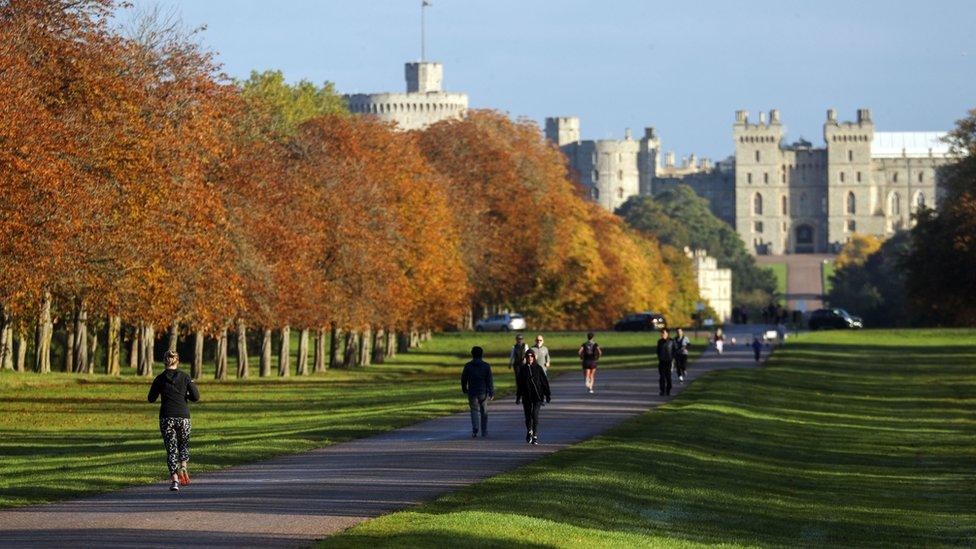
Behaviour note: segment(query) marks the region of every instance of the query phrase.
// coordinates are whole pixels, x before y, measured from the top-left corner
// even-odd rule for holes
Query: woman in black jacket
[[[165,358],[166,369],[155,378],[149,391],[148,400],[151,404],[161,397],[161,403],[159,417],[159,426],[167,452],[167,461],[172,482],[169,490],[178,491],[180,485],[186,485],[190,483],[186,465],[189,460],[189,441],[191,430],[190,416],[187,401],[199,401],[199,390],[189,375],[179,370],[179,357],[175,351],[168,351]]]
[[[527,431],[526,442],[533,444],[538,444],[539,420],[539,414],[543,401],[547,403],[551,402],[551,396],[549,382],[544,370],[536,361],[535,353],[531,349],[525,352],[525,364],[517,369],[517,385],[516,404],[522,403],[524,412]]]

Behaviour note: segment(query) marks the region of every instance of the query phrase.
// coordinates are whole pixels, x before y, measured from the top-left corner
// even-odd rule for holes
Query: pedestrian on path
[[[493,399],[494,393],[493,378],[490,365],[483,361],[484,352],[482,347],[474,346],[471,350],[472,360],[464,365],[461,376],[461,390],[468,397],[472,426],[472,438],[476,438],[480,432],[482,437],[486,437],[488,416],[487,411],[487,402]]]
[[[587,335],[587,341],[582,344],[578,350],[578,355],[581,359],[584,376],[584,383],[590,394],[594,393],[595,375],[598,366],[598,362],[602,355],[602,350],[598,344],[594,341],[594,333],[590,332]]]
[[[541,366],[546,376],[548,377],[548,370],[551,364],[551,360],[549,350],[544,344],[544,337],[540,334],[536,336],[535,345],[531,349],[535,354],[537,363]]]
[[[762,348],[763,344],[759,340],[758,336],[754,336],[753,343],[752,341],[751,346],[754,352],[754,356],[756,363],[760,362]]]
[[[526,359],[524,366],[517,371],[516,379],[517,385],[516,404],[522,403],[527,431],[526,442],[532,444],[539,444],[539,415],[543,402],[547,403],[551,401],[550,385],[546,376],[541,367],[536,360],[535,354],[532,350],[528,350],[525,355]]]
[[[161,397],[159,417],[159,427],[167,453],[167,462],[172,482],[169,490],[178,491],[181,485],[186,485],[190,482],[187,467],[189,459],[189,443],[191,428],[188,400],[195,402],[199,400],[199,390],[189,375],[179,370],[179,357],[177,351],[168,351],[165,356],[165,370],[154,379],[148,394],[148,402],[153,403]]]
[[[669,334],[667,329],[662,329],[660,338],[657,343],[656,352],[658,361],[660,396],[670,395],[672,388],[672,376],[671,372],[675,353],[675,345],[673,340],[669,339]]]
[[[715,349],[719,355],[723,354],[725,337],[722,329],[718,328],[715,333],[713,341],[714,341]]]
[[[509,362],[509,368],[513,370],[517,375],[518,367],[524,364],[525,358],[524,360],[525,354],[529,347],[524,341],[522,334],[517,334],[515,338],[515,343],[510,351]]]
[[[684,333],[682,328],[677,328],[674,343],[675,352],[674,361],[678,376],[679,383],[683,383],[685,379],[686,368],[689,355],[690,339]]]

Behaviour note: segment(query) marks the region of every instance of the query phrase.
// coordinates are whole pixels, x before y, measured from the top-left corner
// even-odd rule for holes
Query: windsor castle
[[[734,155],[716,163],[690,155],[677,164],[673,153],[661,154],[661,142],[654,128],[649,128],[636,140],[627,129],[623,140],[581,140],[578,117],[553,117],[545,120],[545,135],[564,152],[591,199],[613,212],[632,195],[654,195],[680,184],[687,185],[708,202],[714,215],[732,225],[754,254],[835,253],[855,232],[885,237],[911,224],[911,213],[922,207],[934,205],[938,197],[939,167],[952,161],[943,132],[876,132],[869,109],[858,109],[854,121],[839,121],[835,109],[828,110],[823,126],[824,145],[816,147],[803,139],[787,144],[779,111],[775,109],[751,122],[747,111],[736,111],[732,131]],[[422,61],[405,64],[406,93],[356,94],[345,96],[351,112],[375,116],[407,130],[420,129],[441,120],[462,118],[468,107],[467,94],[442,90],[443,68],[439,63]]]

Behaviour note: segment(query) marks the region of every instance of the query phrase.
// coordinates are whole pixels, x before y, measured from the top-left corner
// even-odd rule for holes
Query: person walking
[[[673,340],[669,339],[669,334],[667,329],[662,329],[660,338],[657,343],[656,352],[658,360],[659,380],[660,396],[670,395],[672,388],[672,376],[671,372],[675,354],[675,344]]]
[[[551,364],[551,360],[549,350],[544,344],[544,337],[540,334],[536,336],[535,345],[530,349],[535,353],[536,361],[542,368],[548,378],[548,370]]]
[[[543,402],[550,403],[551,399],[550,386],[546,375],[536,360],[535,353],[529,349],[525,354],[526,362],[516,373],[516,383],[517,387],[516,404],[522,403],[525,420],[526,430],[526,442],[535,445],[539,444],[539,415]]]
[[[474,346],[471,350],[472,360],[464,365],[461,376],[461,390],[468,397],[472,427],[472,438],[476,438],[480,432],[482,437],[486,437],[488,416],[487,411],[487,402],[493,399],[494,393],[493,379],[490,365],[483,360],[484,350],[479,346]]]
[[[685,378],[687,363],[689,355],[690,339],[684,333],[682,328],[677,328],[674,340],[674,349],[675,353],[674,358],[675,367],[677,371],[679,383],[683,383]]]
[[[723,354],[725,338],[722,328],[718,328],[715,333],[713,341],[714,341],[715,349],[719,355]]]
[[[582,344],[578,350],[578,355],[581,359],[584,376],[584,383],[590,394],[594,393],[595,375],[598,366],[598,362],[602,355],[602,350],[598,344],[594,341],[594,333],[590,332],[587,335],[587,341]]]
[[[191,431],[191,425],[188,401],[197,402],[200,397],[198,388],[189,375],[179,370],[179,357],[177,351],[168,351],[165,356],[165,370],[154,379],[148,394],[148,401],[152,403],[161,398],[159,417],[159,427],[167,453],[167,463],[172,483],[169,490],[178,491],[181,485],[186,485],[190,483],[187,467],[189,459],[189,442]]]
[[[517,374],[518,367],[524,364],[524,357],[526,352],[529,348],[527,344],[524,341],[522,334],[517,334],[515,338],[515,343],[510,351],[509,362],[509,368],[513,370]]]
[[[763,343],[759,340],[758,336],[754,336],[753,342],[751,344],[754,353],[754,357],[756,362],[760,362]]]

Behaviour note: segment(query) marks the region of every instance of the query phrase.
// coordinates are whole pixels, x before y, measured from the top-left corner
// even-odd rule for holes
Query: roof
[[[875,132],[871,147],[871,156],[875,158],[889,158],[906,156],[911,157],[927,156],[942,157],[949,156],[949,145],[941,140],[948,134],[944,132]]]

